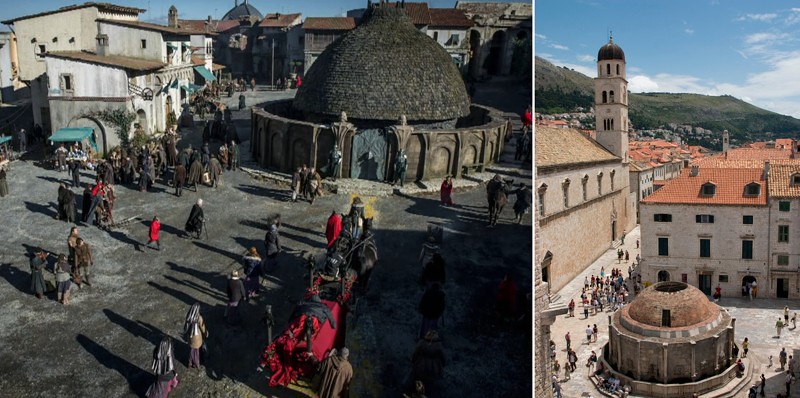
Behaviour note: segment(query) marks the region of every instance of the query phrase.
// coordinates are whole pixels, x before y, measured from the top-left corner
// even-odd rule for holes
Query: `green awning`
[[[0,137],[0,144],[3,144],[7,142],[11,141],[12,137],[10,136],[4,136]]]
[[[207,82],[216,81],[216,79],[212,73],[207,69],[203,66],[197,66],[194,68]]]
[[[173,80],[169,87],[170,88],[178,88],[179,84],[179,83],[178,79],[174,79],[176,80]]]
[[[204,86],[200,85],[191,84],[187,85],[184,85],[180,87],[183,89],[190,95],[204,88]]]
[[[168,49],[177,50],[177,46],[173,44],[168,42],[167,45],[167,47]]]
[[[84,127],[73,127],[69,128],[62,128],[57,131],[50,137],[47,139],[53,142],[79,142],[87,138],[92,146],[97,152],[98,148],[93,137],[94,130],[92,128]]]

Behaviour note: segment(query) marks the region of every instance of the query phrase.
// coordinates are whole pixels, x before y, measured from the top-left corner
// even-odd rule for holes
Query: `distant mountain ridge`
[[[728,95],[720,96],[710,96],[697,94],[647,93],[630,93],[629,98],[629,116],[634,127],[642,129],[654,129],[666,126],[671,123],[705,128],[717,132],[728,130],[733,141],[755,141],[779,138],[792,138],[800,136],[800,120],[760,108]],[[535,110],[541,113],[556,113],[573,111],[578,105],[587,109],[593,106],[594,83],[593,78],[576,71],[563,67],[559,67],[538,56],[535,59]],[[773,132],[769,137],[762,133]]]

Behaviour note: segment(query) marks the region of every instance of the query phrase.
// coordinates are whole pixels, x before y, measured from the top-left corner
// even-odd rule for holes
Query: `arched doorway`
[[[550,268],[549,268],[552,261],[553,255],[550,251],[547,251],[541,263],[541,276],[542,282],[549,283]]]
[[[95,141],[99,150],[104,154],[106,153],[115,146],[119,145],[119,141],[117,135],[107,136],[104,126],[100,121],[88,116],[83,116],[81,117],[77,117],[68,123],[67,127],[88,127],[94,129]]]
[[[470,53],[469,70],[473,77],[478,77],[481,73],[479,66],[481,65],[480,59],[481,57],[480,50],[480,46],[481,36],[479,32],[473,29],[470,33],[469,44],[470,42]]]
[[[742,280],[742,296],[748,296],[750,292],[751,287],[753,283],[756,283],[756,279],[754,276],[748,275],[749,276],[745,276]]]
[[[662,270],[658,272],[657,277],[657,281],[660,282],[666,282],[670,281],[670,276],[669,272],[665,270]]]
[[[148,123],[147,124],[147,119],[145,111],[143,109],[139,109],[137,112],[137,121],[139,125],[143,128],[146,133],[150,133],[150,129]]]
[[[496,31],[492,37],[489,54],[485,61],[487,73],[491,75],[498,75],[502,73],[504,65],[506,34],[504,31]]]

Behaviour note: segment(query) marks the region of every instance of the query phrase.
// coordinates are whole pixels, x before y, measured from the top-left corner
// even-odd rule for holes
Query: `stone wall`
[[[415,128],[404,142],[404,150],[408,157],[408,166],[405,181],[436,179],[449,175],[461,177],[464,166],[476,166],[482,169],[499,160],[507,133],[505,120],[499,110],[472,104],[470,115],[456,122],[456,128],[442,129]],[[289,173],[302,164],[319,169],[327,164],[328,153],[337,139],[333,124],[319,124],[298,120],[302,116],[292,108],[292,100],[270,102],[262,109],[252,110],[251,151],[254,159],[263,167]],[[387,134],[386,161],[380,166],[385,168],[383,175],[390,180],[394,178],[393,165],[401,140],[393,131],[393,125],[383,124]],[[359,128],[354,127],[343,133],[341,149],[343,154],[341,177],[350,178],[350,162],[353,137],[359,133]]]

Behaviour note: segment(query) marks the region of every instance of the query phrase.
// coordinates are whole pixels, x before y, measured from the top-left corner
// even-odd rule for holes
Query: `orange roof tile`
[[[771,161],[768,180],[769,182],[769,195],[776,197],[800,197],[800,185],[792,184],[791,181],[793,175],[800,174],[800,162],[795,162],[795,164],[780,164],[772,165]]]
[[[295,22],[300,23],[299,18],[301,15],[300,13],[286,14],[274,13],[270,13],[265,16],[258,26],[263,27],[271,28],[272,27],[283,28],[291,26]]]
[[[534,133],[536,156],[536,168],[596,163],[600,162],[619,161],[621,160],[605,149],[592,139],[577,130],[568,128],[554,128],[542,126],[537,126]]]
[[[727,205],[747,205],[766,206],[767,200],[765,182],[762,178],[762,169],[725,169],[700,167],[697,176],[690,176],[689,169],[684,169],[679,177],[668,182],[661,188],[643,200],[642,203],[675,204],[704,204]],[[746,185],[755,181],[762,185],[762,192],[757,196],[748,196],[744,194]],[[716,193],[712,196],[701,195],[701,187],[708,182],[713,182],[716,186]]]
[[[791,149],[793,144],[793,140],[788,138],[780,138],[775,140],[776,148],[789,149]]]
[[[354,18],[350,17],[307,17],[303,24],[303,30],[350,30],[355,28],[356,24]]]

